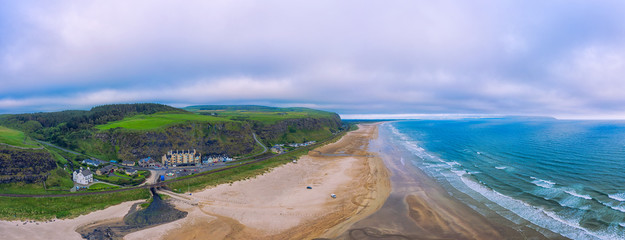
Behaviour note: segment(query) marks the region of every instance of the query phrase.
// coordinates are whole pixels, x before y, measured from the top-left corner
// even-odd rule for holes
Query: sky
[[[346,117],[366,114],[463,115],[534,115],[584,119],[589,118],[625,119],[625,1],[532,0],[528,1],[446,1],[397,0],[389,1],[354,1],[198,0],[176,1],[147,0],[125,1],[0,1],[0,113],[18,113],[90,108],[97,105],[116,103],[155,102],[178,107],[207,104],[252,104],[283,107],[298,106],[334,111]]]

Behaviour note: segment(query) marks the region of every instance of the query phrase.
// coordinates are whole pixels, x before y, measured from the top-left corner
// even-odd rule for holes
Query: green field
[[[256,121],[269,124],[272,124],[278,121],[287,119],[315,117],[330,117],[334,115],[334,113],[311,109],[305,108],[281,108],[258,106],[237,106],[207,105],[205,106],[192,106],[184,108],[185,110],[205,115],[234,120],[247,120]]]
[[[122,202],[149,198],[150,194],[148,189],[137,189],[128,191],[106,194],[102,194],[82,196],[58,197],[34,198],[4,197],[0,197],[0,219],[9,220],[23,220],[27,219],[42,220],[57,218],[71,218],[118,204]]]
[[[93,191],[106,190],[110,190],[119,188],[119,186],[115,186],[103,183],[96,183],[89,186],[88,190]]]
[[[125,118],[122,120],[96,126],[97,129],[104,130],[115,128],[122,128],[136,130],[146,130],[155,129],[168,126],[170,125],[187,121],[217,122],[230,121],[227,119],[210,116],[194,114],[182,114],[160,113],[149,115],[137,115]]]
[[[32,148],[38,148],[39,146],[40,145],[29,138],[26,137],[23,132],[16,130],[0,126],[0,143],[4,143],[10,145],[19,147]]]
[[[130,176],[124,173],[118,172],[114,172],[113,176],[105,175],[104,176],[100,175],[94,175],[94,178],[101,181],[107,182],[118,185],[127,186],[131,186],[138,185],[144,182],[147,177],[149,177],[150,172],[148,171],[138,171],[138,173],[134,175]]]

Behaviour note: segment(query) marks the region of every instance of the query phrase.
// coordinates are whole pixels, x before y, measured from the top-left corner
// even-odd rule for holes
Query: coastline
[[[463,193],[455,192],[449,193],[438,183],[418,168],[412,165],[409,160],[403,160],[413,154],[400,147],[393,145],[387,136],[382,136],[377,140],[372,142],[371,148],[383,157],[384,163],[391,173],[392,192],[383,207],[372,215],[356,223],[337,239],[376,239],[380,238],[399,239],[548,239],[545,236],[535,230],[525,226],[519,226],[496,214],[485,216],[476,211],[475,208],[488,208],[476,202],[464,203],[453,196]]]
[[[402,156],[401,150],[378,135],[380,123],[359,125],[360,129],[348,133],[338,141],[318,148],[301,157],[296,163],[289,163],[250,179],[212,187],[187,195],[164,191],[158,192],[170,196],[170,201],[178,209],[189,213],[186,218],[144,229],[126,235],[123,239],[204,239],[208,235],[212,239],[350,239],[377,238],[408,239],[418,238],[437,239],[526,239],[544,239],[545,237],[531,229],[515,228],[503,218],[486,217],[450,195],[445,189],[417,168],[399,160]],[[17,221],[0,221],[0,230],[10,239],[82,239],[75,229],[97,223],[116,221],[123,218],[133,204],[141,201],[124,203],[72,219],[39,224],[29,223],[23,226]],[[329,194],[337,194],[337,199],[331,198]]]

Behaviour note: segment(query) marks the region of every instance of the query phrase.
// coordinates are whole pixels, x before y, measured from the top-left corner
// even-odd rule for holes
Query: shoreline
[[[381,137],[372,143],[372,149],[380,154],[391,174],[392,191],[388,199],[382,208],[372,215],[353,225],[348,231],[341,235],[338,239],[388,238],[397,239],[529,239],[548,239],[544,235],[526,226],[519,226],[500,216],[489,215],[485,216],[476,211],[475,208],[487,208],[483,204],[475,202],[465,203],[453,196],[463,193],[448,192],[437,182],[420,169],[412,164],[409,159],[413,154],[399,146],[394,146],[386,132],[382,131]]]
[[[546,238],[531,229],[515,228],[500,218],[486,217],[450,195],[443,187],[416,167],[399,160],[402,156],[402,150],[378,134],[380,123],[359,125],[360,129],[348,133],[336,142],[314,149],[294,163],[285,164],[253,178],[208,188],[188,195],[179,194],[168,191],[158,191],[171,197],[169,201],[178,209],[189,213],[186,218],[128,233],[123,239],[204,239],[207,235],[214,239],[347,239],[380,238],[407,239],[419,238],[484,239],[523,239],[529,236],[533,239]],[[124,203],[72,219],[37,225],[29,223],[23,227],[19,221],[0,221],[0,230],[10,239],[28,238],[33,239],[82,239],[76,230],[99,222],[120,220],[126,214],[133,204],[142,201],[124,202]],[[337,199],[331,198],[329,194],[337,194]]]

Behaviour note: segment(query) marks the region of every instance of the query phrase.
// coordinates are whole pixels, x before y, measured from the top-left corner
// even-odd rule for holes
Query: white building
[[[82,168],[78,171],[74,171],[73,174],[73,181],[77,183],[82,185],[86,185],[92,182],[93,182],[93,175],[89,169],[85,170],[82,169]]]

